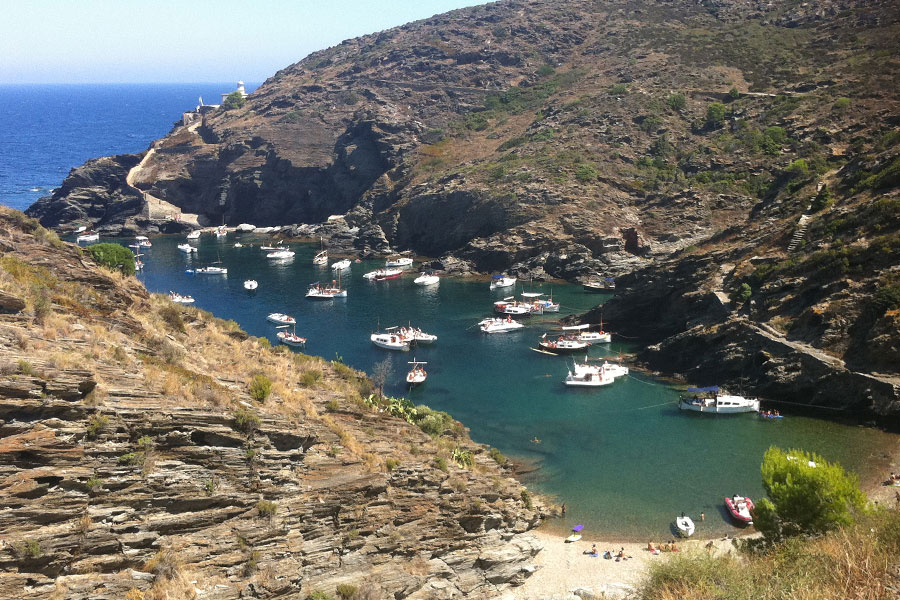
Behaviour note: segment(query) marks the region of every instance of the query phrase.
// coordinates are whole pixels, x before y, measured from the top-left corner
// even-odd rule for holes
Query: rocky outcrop
[[[463,427],[442,413],[419,414],[370,399],[371,385],[364,376],[341,364],[275,350],[201,311],[177,307],[164,298],[151,296],[133,279],[116,278],[86,261],[78,251],[9,212],[0,216],[0,290],[24,289],[26,306],[3,316],[0,331],[0,493],[5,499],[0,515],[0,598],[296,598],[320,591],[333,595],[338,585],[355,586],[361,597],[428,598],[494,598],[532,573],[531,559],[542,548],[528,531],[538,524],[542,513],[508,471],[468,438]],[[269,383],[263,392],[249,384],[261,377]],[[414,423],[428,421],[430,436]]]
[[[29,212],[48,226],[64,228],[76,223],[122,232],[173,230],[172,214],[197,215],[197,222],[211,224],[293,225],[343,250],[362,254],[406,250],[481,271],[504,269],[523,276],[587,279],[597,273],[620,274],[698,243],[740,222],[789,178],[787,154],[801,153],[805,160],[827,161],[842,156],[852,140],[869,134],[890,116],[879,114],[894,88],[883,78],[848,78],[860,59],[878,73],[880,53],[888,53],[898,14],[890,1],[841,0],[779,9],[763,3],[732,0],[697,3],[620,0],[599,4],[591,0],[504,0],[456,11],[341,43],[281,69],[250,96],[243,109],[210,111],[153,144],[139,170],[131,172],[133,190],[121,188],[121,169],[115,177],[72,175],[52,198],[40,200]],[[142,193],[166,206],[140,220],[135,199]],[[862,98],[851,111],[831,110],[839,95]],[[347,228],[331,228],[326,219],[344,214]],[[706,113],[714,102],[725,102],[719,112]],[[856,41],[864,37],[867,45],[861,58]],[[88,163],[87,172],[107,163]]]

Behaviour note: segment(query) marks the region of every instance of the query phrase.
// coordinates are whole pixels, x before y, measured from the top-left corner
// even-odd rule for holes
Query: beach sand
[[[513,589],[511,598],[519,600],[536,600],[555,596],[564,597],[576,588],[589,588],[595,595],[604,592],[612,596],[635,587],[646,577],[652,563],[667,560],[676,553],[662,553],[652,556],[646,549],[647,543],[619,543],[584,540],[567,544],[564,537],[539,530],[533,532],[545,547],[535,558],[536,571],[523,586]],[[676,540],[680,551],[707,552],[706,547],[711,541],[707,539]],[[717,554],[729,552],[733,548],[731,539],[725,540],[720,538],[713,541],[709,551]],[[624,547],[625,556],[632,556],[627,560],[604,559],[601,554],[606,550],[617,552]],[[589,550],[595,542],[601,556],[596,558],[582,553]]]

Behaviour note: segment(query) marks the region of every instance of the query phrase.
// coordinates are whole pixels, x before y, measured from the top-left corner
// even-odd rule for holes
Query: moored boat
[[[195,301],[193,297],[188,295],[182,295],[174,291],[170,291],[169,296],[170,300],[177,303],[186,304],[194,303]]]
[[[328,254],[327,250],[322,250],[314,256],[312,260],[313,264],[322,266],[327,265],[328,261]]]
[[[408,327],[401,327],[399,330],[400,335],[412,343],[419,344],[431,344],[437,340],[437,336],[433,334],[425,333],[421,329],[410,326]]]
[[[201,230],[196,230],[192,231],[185,237],[189,240],[196,240],[200,238],[201,234]]]
[[[425,286],[439,284],[440,280],[439,276],[430,271],[427,271],[414,279],[414,283],[418,285]]]
[[[266,257],[268,259],[286,259],[294,257],[295,253],[290,250],[285,249],[273,251],[268,253]]]
[[[593,280],[583,284],[583,290],[591,292],[611,292],[615,290],[615,282],[613,278],[607,277]]]
[[[688,388],[687,392],[692,396],[682,395],[679,401],[679,409],[705,413],[724,414],[743,413],[750,412],[759,413],[759,399],[721,393],[719,386],[711,386],[702,388]]]
[[[691,518],[682,513],[680,517],[677,517],[675,521],[676,527],[682,537],[689,537],[693,535],[695,530],[695,525]]]
[[[255,290],[258,288],[258,282],[255,280],[246,280],[243,285],[245,289],[250,291]]]
[[[547,339],[545,334],[539,342],[538,347],[544,351],[558,354],[563,353],[571,353],[583,351],[591,345],[586,342],[582,342],[572,337],[559,336],[554,340]]]
[[[84,232],[76,237],[76,243],[82,243],[99,241],[99,234],[95,232]]]
[[[534,312],[540,312],[536,307],[530,304],[515,301],[511,296],[500,301],[494,302],[494,311],[499,314],[508,315],[514,317],[525,317],[529,316]]]
[[[178,250],[187,254],[196,253],[198,252],[197,248],[187,243],[183,243],[176,246]]]
[[[347,291],[342,289],[339,282],[332,281],[330,285],[321,285],[318,281],[310,285],[307,294],[304,296],[308,299],[325,300],[330,300],[336,298],[343,298],[348,296]]]
[[[403,273],[402,269],[390,269],[380,268],[365,274],[364,273],[364,278],[377,281],[381,281],[399,278]]]
[[[592,344],[607,343],[611,343],[611,333],[602,331],[585,331],[575,335],[578,340]]]
[[[503,318],[488,318],[483,320],[478,323],[482,332],[491,334],[496,333],[504,333],[524,328],[525,325],[509,317]]]
[[[385,349],[403,351],[408,351],[410,348],[410,342],[397,333],[389,332],[385,332],[381,333],[375,333],[370,335],[370,340],[377,346]]]
[[[216,274],[227,275],[227,268],[214,266],[207,266],[205,267],[200,267],[196,269],[189,269],[185,271],[186,273],[203,274]]]
[[[491,291],[492,290],[499,289],[514,286],[517,280],[515,277],[509,277],[502,274],[498,274],[493,276],[489,287]]]
[[[220,226],[215,230],[215,234],[217,238],[225,237],[227,234],[227,230],[223,224],[222,226]]]
[[[345,270],[351,268],[351,261],[347,259],[343,259],[332,264],[331,267],[334,270]]]
[[[276,335],[280,342],[286,345],[300,347],[305,346],[307,339],[296,335],[296,326],[294,325],[293,331],[289,332],[285,329],[290,325],[283,325],[278,327],[284,331],[279,331]]]
[[[295,325],[296,321],[294,317],[281,313],[270,313],[266,318],[269,322],[277,323],[283,325]]]
[[[386,261],[384,266],[388,268],[395,267],[403,268],[411,266],[414,262],[412,258],[406,257],[401,257],[389,257]]]
[[[737,495],[725,498],[725,504],[728,511],[732,518],[740,523],[751,525],[753,524],[752,512],[755,507],[751,499]]]
[[[412,365],[412,366],[406,377],[406,382],[411,386],[417,385],[423,383],[427,377],[427,373],[423,367],[428,362],[422,362],[414,360],[414,361],[407,363]]]
[[[615,381],[614,377],[600,365],[591,365],[587,363],[575,363],[572,370],[569,370],[564,382],[565,385],[575,387],[598,387],[611,384]]]

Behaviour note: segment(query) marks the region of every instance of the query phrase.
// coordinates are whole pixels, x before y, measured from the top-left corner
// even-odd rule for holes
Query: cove
[[[526,291],[549,292],[562,307],[561,313],[526,319],[527,328],[510,334],[484,335],[475,324],[491,312],[492,302],[512,293],[509,289],[490,292],[486,281],[447,277],[435,288],[413,285],[414,274],[383,282],[368,282],[362,274],[383,265],[383,260],[356,262],[342,280],[350,295],[345,299],[317,303],[303,298],[309,283],[334,279],[331,268],[315,267],[310,260],[319,248],[313,244],[292,244],[297,256],[284,264],[267,260],[258,246],[270,240],[247,235],[219,238],[204,234],[191,258],[176,249],[184,236],[153,237],[153,248],[142,249],[146,266],[139,277],[151,292],[166,293],[171,290],[194,296],[197,306],[221,318],[236,320],[245,331],[277,343],[275,326],[265,320],[268,313],[284,312],[297,318],[297,334],[308,338],[306,353],[343,361],[370,374],[377,362],[391,361],[385,392],[447,412],[470,428],[473,440],[494,446],[510,457],[538,468],[522,477],[527,487],[567,504],[566,517],[549,521],[544,527],[561,532],[583,523],[587,539],[669,539],[674,518],[683,511],[696,520],[698,538],[736,533],[721,505],[724,497],[737,493],[758,499],[763,493],[758,469],[764,452],[771,445],[815,451],[865,476],[882,464],[884,449],[898,437],[876,430],[794,415],[779,421],[763,421],[750,414],[713,416],[680,411],[677,407],[678,390],[665,381],[637,372],[599,389],[570,389],[561,384],[572,358],[548,356],[531,351],[543,332],[553,327],[560,316],[588,310],[609,296],[588,293],[574,285],[525,282]],[[376,328],[409,323],[438,336],[437,343],[397,354],[374,346],[368,337]],[[428,362],[428,381],[410,392],[403,381],[412,358]],[[229,270],[227,276],[191,275],[184,270],[218,261]],[[635,350],[615,337],[613,344],[591,348],[591,357]],[[245,279],[256,279],[260,286],[253,294],[242,288]],[[243,248],[232,246],[240,238]]]

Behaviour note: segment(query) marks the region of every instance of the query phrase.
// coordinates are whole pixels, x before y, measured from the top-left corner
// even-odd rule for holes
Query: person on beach
[[[564,516],[566,513],[566,505],[564,502],[561,506],[561,514]]]
[[[700,519],[701,521],[705,521],[705,513],[701,512],[700,515]]]

